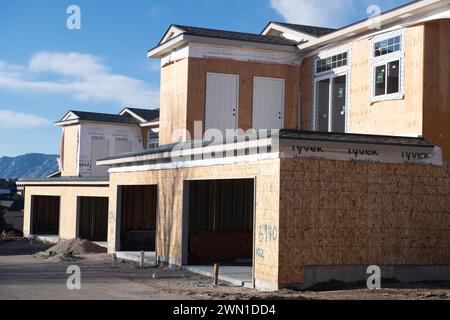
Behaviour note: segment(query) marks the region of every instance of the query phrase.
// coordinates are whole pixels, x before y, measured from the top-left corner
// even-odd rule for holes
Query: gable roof
[[[450,0],[415,0],[383,12],[378,15],[376,22],[382,25],[384,29],[392,26],[398,24],[406,25],[411,24],[415,24],[426,16],[443,10],[447,10],[450,5]],[[330,33],[317,38],[309,42],[303,43],[298,46],[300,50],[304,49],[313,50],[326,45],[363,34],[373,32],[373,30],[367,27],[369,22],[374,17],[369,17],[342,27]]]
[[[282,22],[278,22],[272,21],[267,25],[274,24],[279,25],[295,31],[298,32],[305,33],[309,35],[311,35],[315,37],[320,37],[336,31],[336,29],[330,28],[313,26],[296,24]]]
[[[160,109],[152,109],[154,110],[148,109],[133,108],[125,107],[120,113],[120,115],[123,115],[128,112],[131,116],[136,117],[141,121],[144,122],[155,122],[159,121],[159,117]]]
[[[231,40],[244,41],[276,45],[295,46],[297,45],[297,42],[292,40],[287,39],[273,36],[269,36],[258,34],[239,32],[230,31],[215,29],[204,28],[188,26],[176,25],[171,25],[166,33],[167,36],[172,28],[180,29],[184,35],[190,35],[202,37],[214,38]],[[164,36],[160,44],[162,44],[168,40],[165,36]]]
[[[138,124],[138,122],[135,118],[127,117],[120,115],[109,114],[103,113],[87,112],[83,111],[70,110],[60,121],[56,122],[56,125],[63,125],[66,123],[74,121],[76,122],[81,121],[107,122],[108,123],[131,124]]]

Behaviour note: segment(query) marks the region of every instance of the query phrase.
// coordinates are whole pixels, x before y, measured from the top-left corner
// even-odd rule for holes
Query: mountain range
[[[60,170],[57,161],[58,155],[52,155],[32,153],[33,154],[27,154],[14,157],[0,157],[0,178],[12,179],[29,178],[43,178]]]

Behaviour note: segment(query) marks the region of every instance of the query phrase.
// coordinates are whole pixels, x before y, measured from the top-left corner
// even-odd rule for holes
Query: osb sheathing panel
[[[423,101],[424,107],[424,137],[431,142],[442,147],[444,158],[450,161],[450,20],[440,20],[425,24],[425,40],[424,97]]]
[[[284,125],[286,129],[297,129],[297,112],[300,88],[300,67],[288,65],[272,64],[215,59],[189,58],[188,109],[187,118],[187,122],[189,130],[192,135],[194,121],[202,121],[204,125],[205,113],[206,85],[206,76],[208,72],[231,74],[239,75],[239,96],[238,119],[238,128],[245,130],[252,128],[253,96],[253,77],[263,77],[280,78],[285,79],[285,90]]]
[[[406,28],[405,36],[405,47],[404,66],[405,70],[404,83],[404,99],[378,102],[370,104],[370,79],[373,75],[370,63],[371,48],[369,38],[353,42],[351,62],[349,113],[349,121],[348,132],[353,133],[392,135],[422,135],[423,81],[424,25]]]
[[[119,185],[140,185],[145,184],[158,185],[158,214],[157,247],[158,255],[169,259],[174,263],[181,264],[182,254],[181,248],[182,242],[182,222],[183,184],[184,180],[238,178],[256,178],[255,209],[255,230],[256,240],[255,245],[261,257],[256,258],[255,265],[255,277],[259,280],[276,286],[278,278],[278,238],[276,234],[279,227],[278,222],[279,200],[279,160],[268,160],[247,164],[240,164],[206,167],[150,171],[130,173],[112,173],[110,183],[111,187],[110,208],[109,222],[108,245],[111,251],[115,248],[116,222],[116,214],[117,190]],[[269,227],[276,232],[269,238],[259,236],[260,230],[264,230]]]
[[[30,225],[31,219],[31,198],[33,195],[48,196],[60,196],[60,210],[59,233],[59,237],[63,239],[71,239],[76,237],[77,207],[77,197],[81,196],[102,197],[109,197],[109,187],[91,186],[27,186],[25,192],[24,217],[24,234],[29,236],[31,227]]]
[[[161,68],[160,111],[160,126],[159,141],[160,145],[172,143],[172,134],[176,129],[186,130],[186,115],[187,93],[188,59],[184,59],[165,66]],[[185,136],[183,139],[178,139],[178,141],[185,140]]]
[[[355,164],[351,162],[302,160],[303,159],[281,159],[279,253],[279,284],[303,283],[303,266],[406,265],[450,265],[450,161],[444,167],[382,164]]]
[[[301,130],[313,130],[312,119],[313,94],[314,90],[313,85],[313,75],[314,57],[308,57],[303,60],[301,70]]]
[[[77,161],[78,145],[78,133],[79,125],[71,125],[73,126],[68,126],[64,128],[64,138],[63,142],[64,144],[63,151],[64,149],[63,160],[63,167],[62,176],[78,176],[78,165]]]

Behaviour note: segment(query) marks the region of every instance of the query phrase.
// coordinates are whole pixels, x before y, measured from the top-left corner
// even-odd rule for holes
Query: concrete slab
[[[95,241],[97,242],[92,242],[95,244],[99,246],[103,247],[107,249],[108,247],[108,243],[106,242],[101,242]]]
[[[28,238],[31,239],[46,243],[55,244],[59,242],[60,241],[60,237],[57,235],[29,235]]]
[[[118,259],[122,259],[132,261],[139,262],[141,253],[140,251],[134,252],[136,251],[117,251],[116,254]],[[156,262],[156,256],[155,252],[144,252],[144,263],[147,264],[155,264]]]
[[[228,265],[226,266],[220,266],[219,271],[219,280],[231,283],[231,284],[248,288],[253,288],[252,270],[252,266],[246,266]],[[198,265],[196,266],[185,266],[184,268],[192,272],[200,274],[211,277],[213,276],[213,265]]]

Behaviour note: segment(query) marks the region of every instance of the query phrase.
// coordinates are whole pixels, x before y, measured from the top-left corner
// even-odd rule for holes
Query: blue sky
[[[159,92],[159,61],[146,59],[146,52],[156,44],[171,23],[259,33],[270,20],[338,27],[367,17],[367,6],[374,4],[380,6],[383,11],[410,1],[407,0],[320,0],[132,0],[35,0],[0,0],[0,156],[13,156],[30,152],[58,153],[60,141],[60,128],[53,126],[53,122],[62,117],[68,109],[113,113],[117,113],[125,106],[153,108],[158,106]],[[66,28],[67,7],[74,4],[81,8],[81,30],[70,30]]]

